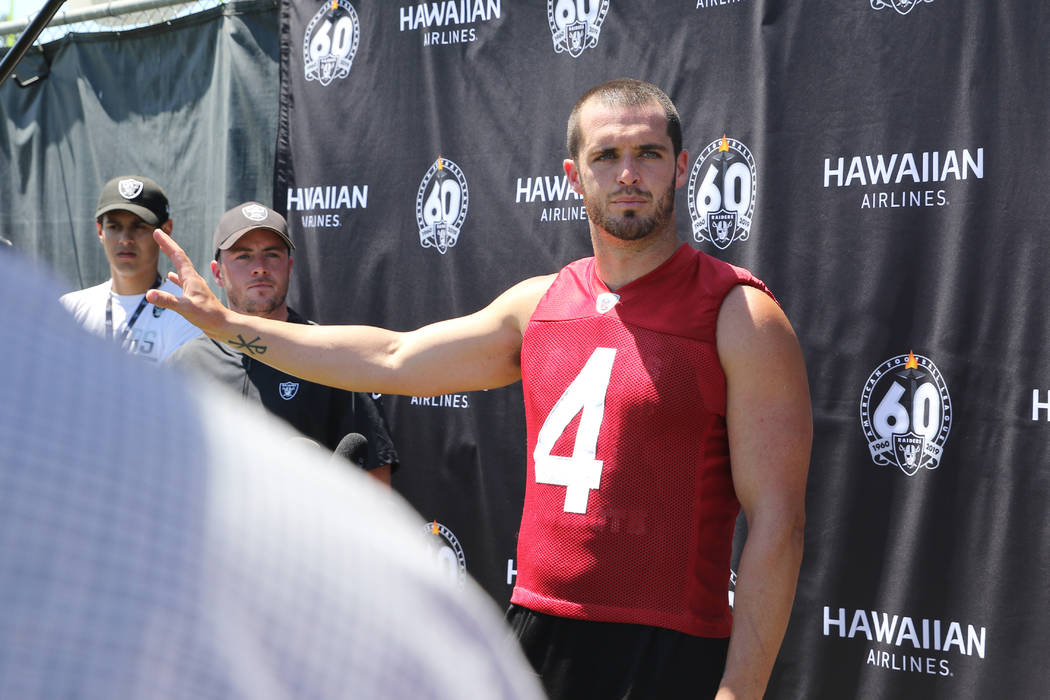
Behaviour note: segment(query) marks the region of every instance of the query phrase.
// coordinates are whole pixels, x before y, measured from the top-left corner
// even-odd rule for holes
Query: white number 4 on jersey
[[[605,400],[616,352],[614,348],[596,348],[580,372],[560,397],[540,429],[533,455],[536,483],[566,486],[564,512],[585,514],[590,490],[599,489],[603,462],[596,459],[596,448],[605,408]],[[551,455],[551,450],[574,417],[582,411],[571,457]]]

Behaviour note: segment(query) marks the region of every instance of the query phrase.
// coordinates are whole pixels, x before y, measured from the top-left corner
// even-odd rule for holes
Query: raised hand
[[[146,295],[147,301],[157,306],[175,311],[213,338],[220,335],[228,320],[227,315],[231,313],[214,294],[203,277],[197,272],[185,251],[169,236],[159,229],[155,229],[153,235],[161,250],[173,263],[176,271],[168,273],[168,278],[182,289],[182,296],[178,297],[157,289],[150,290]]]

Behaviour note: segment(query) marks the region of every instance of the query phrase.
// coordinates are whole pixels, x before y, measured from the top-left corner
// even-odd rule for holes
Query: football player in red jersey
[[[499,387],[522,379],[528,426],[528,477],[518,552],[519,573],[508,618],[551,697],[674,697],[761,698],[788,622],[802,555],[805,487],[813,429],[804,359],[791,325],[765,285],[746,270],[728,265],[679,242],[675,233],[674,190],[685,183],[689,155],[683,150],[678,113],[665,93],[647,83],[623,78],[600,85],[583,95],[570,116],[565,172],[587,207],[594,257],[572,263],[557,274],[520,281],[478,312],[404,333],[363,326],[296,326],[233,313],[215,298],[181,249],[160,231],[154,235],[175,264],[182,298],[151,291],[149,300],[181,313],[215,339],[227,342],[256,338],[260,361],[309,380],[355,391],[431,395]],[[731,617],[727,597],[733,522],[741,507],[748,523]]]

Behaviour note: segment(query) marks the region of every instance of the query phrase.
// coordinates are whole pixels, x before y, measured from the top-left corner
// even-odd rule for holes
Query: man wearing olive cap
[[[131,175],[113,178],[103,187],[95,213],[97,234],[110,267],[110,279],[98,285],[63,295],[60,300],[84,328],[117,343],[128,352],[153,362],[163,361],[179,346],[201,333],[179,315],[148,303],[144,294],[153,287],[178,295],[182,292],[175,284],[162,278],[158,271],[159,248],[151,235],[157,227],[170,235],[173,227],[167,198],[161,187],[149,177]]]
[[[250,340],[237,344],[223,344],[202,335],[178,350],[169,360],[169,364],[196,372],[235,390],[249,402],[258,403],[293,426],[301,433],[329,450],[336,450],[342,438],[351,433],[359,433],[367,440],[367,454],[362,467],[381,482],[389,484],[391,471],[398,466],[398,458],[378,404],[367,393],[349,392],[307,381],[273,368],[246,353]],[[214,259],[210,266],[216,283],[225,290],[230,307],[242,313],[298,324],[311,323],[286,304],[286,299],[293,263],[292,252],[295,247],[289,236],[285,219],[275,211],[257,202],[245,202],[232,208],[221,217],[213,237]]]

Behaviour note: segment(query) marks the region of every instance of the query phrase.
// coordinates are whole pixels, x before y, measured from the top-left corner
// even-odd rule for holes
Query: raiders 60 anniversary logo
[[[459,541],[450,529],[445,525],[435,520],[424,524],[422,529],[425,537],[425,547],[431,557],[431,561],[444,579],[459,588],[464,588],[466,576],[465,554]]]
[[[323,3],[306,27],[303,43],[303,53],[305,77],[306,81],[316,80],[323,86],[327,86],[335,80],[347,77],[357,50],[360,37],[360,24],[358,16],[352,4],[347,0],[332,0]]]
[[[944,444],[951,428],[952,408],[946,384],[937,368],[929,358],[910,352],[884,361],[869,377],[864,386],[860,406],[860,419],[873,461],[880,466],[895,464],[908,476],[913,476],[922,468],[933,470],[938,467]]]
[[[585,49],[592,48],[597,45],[602,25],[609,8],[609,0],[548,0],[547,5],[548,20],[553,41],[555,53],[567,52],[574,58],[579,57]]]
[[[461,228],[466,217],[469,200],[469,192],[466,180],[459,166],[451,160],[439,156],[438,160],[429,168],[419,186],[416,199],[416,214],[421,247],[434,247],[439,253],[444,254],[457,243]]]
[[[747,241],[755,208],[757,177],[754,158],[748,148],[741,141],[724,136],[706,145],[693,165],[688,185],[688,203],[694,237],[697,242],[709,241],[722,251],[735,241]]]

